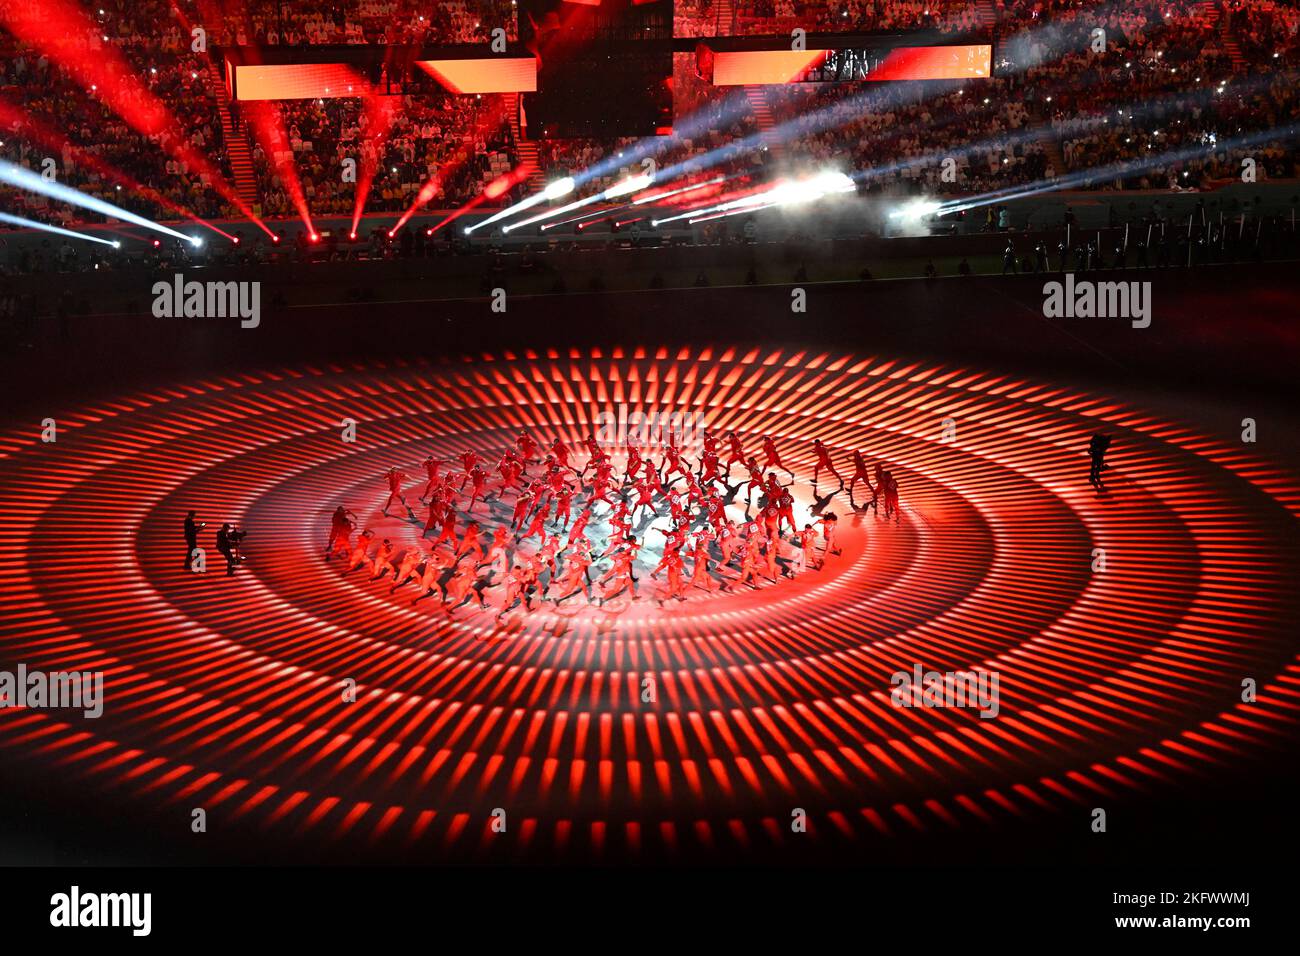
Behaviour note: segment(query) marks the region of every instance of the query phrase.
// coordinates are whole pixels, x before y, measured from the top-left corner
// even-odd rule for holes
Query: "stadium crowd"
[[[755,90],[714,86],[690,53],[674,57],[675,135],[652,153],[660,169],[708,154],[711,173],[761,178],[774,170],[832,165],[857,172],[865,190],[954,195],[1064,177],[1074,189],[1206,189],[1236,175],[1244,158],[1255,158],[1260,179],[1295,177],[1295,138],[1268,132],[1295,122],[1299,15],[1295,5],[1269,0],[1228,0],[1222,3],[1144,0],[1124,5],[1066,0],[1006,0],[979,4],[940,0],[830,0],[799,5],[787,0],[680,0],[676,12],[677,35],[707,35],[728,17],[735,33],[779,33],[798,26],[811,30],[939,29],[954,36],[998,34],[995,73],[989,80],[883,84],[799,84]],[[211,51],[227,44],[288,45],[483,41],[498,25],[517,37],[515,4],[493,0],[424,4],[409,0],[247,0],[243,4],[173,3],[162,0],[82,0],[85,28],[61,38],[60,47],[128,72],[170,114],[166,127],[145,133],[122,118],[102,89],[86,88],[60,59],[0,28],[0,157],[152,218],[173,219],[180,208],[210,219],[242,217],[231,190],[213,189],[211,171],[235,184],[226,141],[230,133],[247,141],[253,162],[256,211],[264,217],[294,216],[298,192],[313,214],[350,214],[358,185],[340,173],[346,159],[356,159],[364,182],[374,170],[367,210],[405,210],[429,181],[438,183],[430,205],[457,207],[522,160],[509,98],[452,96],[422,78],[378,108],[368,99],[291,100],[274,103],[270,129],[253,136],[238,107],[229,110]],[[536,144],[541,177],[553,178],[608,160],[601,187],[640,169],[632,140],[545,140]],[[95,217],[38,195],[3,188],[6,207],[29,218],[70,224]],[[0,27],[15,9],[31,0],[0,0]],[[207,47],[196,51],[191,30],[203,21]],[[951,159],[959,174],[945,175],[945,159]]]
[[[1296,75],[1287,64],[1295,43],[1296,10],[1272,3],[1237,3],[1221,17],[1217,5],[1153,0],[1125,6],[1061,0],[1012,0],[997,7],[999,42],[995,75],[986,81],[867,85],[807,83],[765,88],[761,94],[780,133],[780,162],[788,167],[836,165],[857,171],[867,191],[936,195],[970,193],[1065,177],[1073,189],[1208,188],[1235,174],[1247,154],[1256,160],[1259,178],[1296,176],[1294,140],[1281,133],[1273,140],[1263,134],[1296,118]],[[583,143],[578,154],[557,143],[547,150],[548,173],[583,167],[626,145]],[[794,25],[778,10],[756,21],[744,12],[772,8],[739,3],[739,31],[772,32]],[[974,4],[920,4],[922,16],[943,18],[974,11]],[[910,5],[866,22],[881,29],[907,21]],[[836,7],[835,16],[857,25],[867,5]],[[1270,39],[1232,47],[1238,29]],[[679,115],[684,82],[678,71]],[[947,158],[958,172],[944,175]]]

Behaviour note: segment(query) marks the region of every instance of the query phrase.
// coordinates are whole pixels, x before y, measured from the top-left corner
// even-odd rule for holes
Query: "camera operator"
[[[227,559],[227,575],[233,574],[236,566],[245,559],[240,552],[240,545],[246,533],[229,523],[225,523],[218,532],[216,538],[216,544],[218,551]]]

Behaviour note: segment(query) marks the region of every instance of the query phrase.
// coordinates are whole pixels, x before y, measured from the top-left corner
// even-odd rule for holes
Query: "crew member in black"
[[[192,510],[187,513],[184,524],[184,531],[187,548],[185,563],[185,569],[188,571],[193,569],[194,552],[198,546],[197,542],[198,534],[206,525],[206,523],[196,521],[196,512]]]
[[[1091,437],[1089,445],[1089,453],[1091,460],[1091,464],[1089,476],[1089,483],[1099,490],[1103,490],[1102,471],[1108,467],[1104,459],[1111,442],[1111,436],[1098,432]]]
[[[230,524],[224,523],[216,536],[216,548],[227,560],[227,575],[233,575],[236,565],[243,561],[243,557],[239,552],[239,543],[246,534]]]

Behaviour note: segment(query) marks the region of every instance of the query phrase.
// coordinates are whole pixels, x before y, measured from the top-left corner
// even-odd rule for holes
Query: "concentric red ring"
[[[4,435],[3,661],[41,669],[104,670],[109,687],[105,717],[91,722],[57,711],[4,712],[0,743],[13,756],[134,804],[205,808],[222,826],[311,842],[482,855],[494,841],[527,858],[578,845],[591,854],[725,846],[751,848],[1007,820],[1209,772],[1227,756],[1277,747],[1294,729],[1300,698],[1292,644],[1297,488],[1292,478],[1234,446],[1104,399],[990,374],[855,356],[706,349],[488,356],[457,364],[303,368],[155,390],[62,414],[56,444],[23,427]],[[775,437],[806,490],[813,438],[890,463],[907,506],[898,524],[868,514],[843,523],[844,554],[793,582],[661,608],[652,600],[610,611],[582,607],[495,619],[475,611],[452,619],[320,560],[328,513],[340,502],[376,522],[390,464],[413,472],[424,455],[504,447],[521,427],[574,444],[616,406],[700,414],[714,430]],[[899,709],[890,704],[890,674],[919,664],[928,670],[997,670],[1001,714],[987,721],[970,709]],[[248,527],[249,564],[233,577],[184,573],[180,521],[187,509]],[[1111,493],[1099,498],[1086,482],[1088,436],[1100,427],[1115,435]],[[793,808],[808,810],[809,833],[791,833]],[[356,443],[339,440],[342,418],[359,423]],[[512,821],[504,835],[489,826],[497,807]],[[1257,702],[1240,701],[1245,678],[1259,683]],[[1107,571],[1092,571],[1093,548],[1107,550]],[[357,702],[342,701],[343,680],[357,682]],[[641,700],[645,678],[654,678],[657,700]]]

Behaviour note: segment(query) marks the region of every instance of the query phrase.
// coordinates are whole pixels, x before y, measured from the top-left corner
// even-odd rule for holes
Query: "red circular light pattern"
[[[227,826],[304,842],[475,857],[497,845],[522,858],[778,848],[791,842],[791,810],[808,810],[810,839],[823,845],[946,827],[989,826],[1211,773],[1229,756],[1278,747],[1294,730],[1300,697],[1294,652],[1297,484],[1239,447],[1101,398],[976,371],[830,353],[694,348],[487,355],[457,363],[298,368],[163,387],[58,414],[59,440],[45,445],[30,425],[7,430],[0,445],[5,537],[0,587],[8,611],[0,633],[5,666],[104,671],[108,700],[99,721],[43,710],[10,711],[0,722],[0,745],[9,757],[138,806],[203,807]],[[654,599],[495,615],[467,610],[452,617],[321,559],[330,511],[344,503],[366,524],[415,540],[420,528],[379,516],[390,465],[416,475],[423,457],[504,449],[522,429],[574,445],[619,408],[700,415],[713,431],[775,436],[809,510],[813,438],[821,437],[844,463],[853,448],[892,467],[906,507],[897,523],[854,513],[838,495],[843,554],[789,582],[661,606]],[[975,709],[893,707],[890,675],[916,667],[940,672],[979,669],[999,674],[998,716],[983,720]],[[231,519],[247,529],[247,564],[235,575],[186,573],[181,521],[191,507],[210,525]],[[1114,435],[1108,495],[1097,496],[1086,482],[1088,436],[1100,428]],[[491,832],[493,808],[508,812],[507,834]],[[1244,679],[1258,682],[1258,701],[1241,703]],[[340,439],[345,418],[357,422],[355,443]],[[356,681],[356,703],[343,702],[343,682]],[[1097,548],[1106,550],[1106,571],[1092,570]]]

